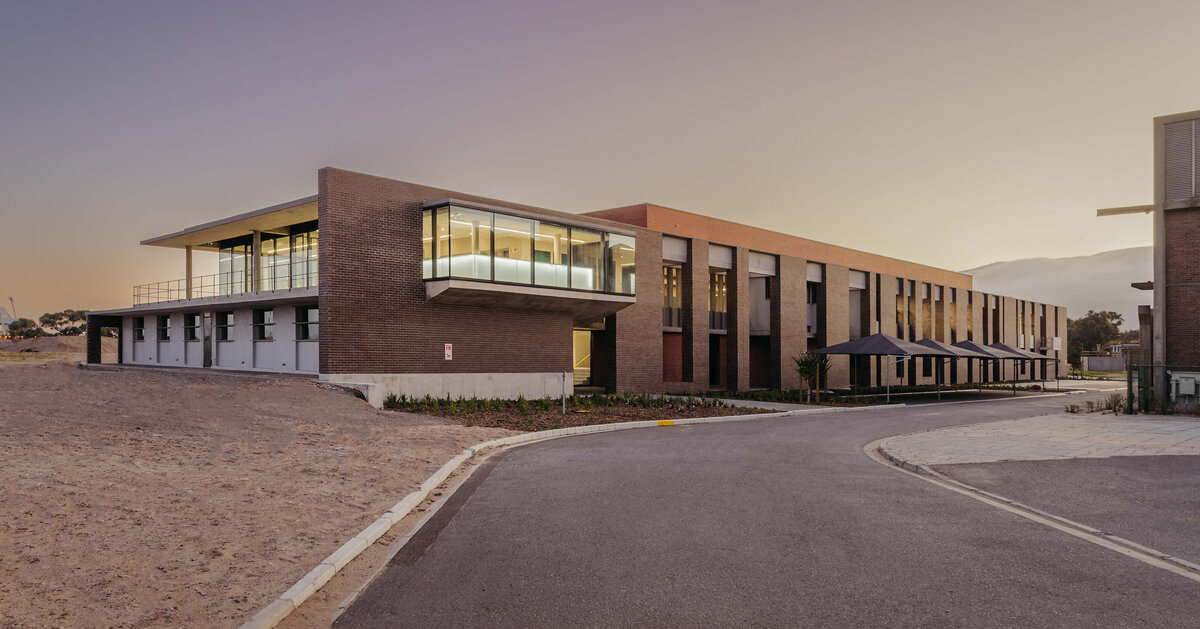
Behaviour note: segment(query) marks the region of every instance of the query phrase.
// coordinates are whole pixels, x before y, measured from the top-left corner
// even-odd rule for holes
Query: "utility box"
[[[1196,403],[1196,397],[1200,389],[1200,372],[1168,372],[1170,384],[1171,400],[1177,404],[1182,404],[1190,406]]]

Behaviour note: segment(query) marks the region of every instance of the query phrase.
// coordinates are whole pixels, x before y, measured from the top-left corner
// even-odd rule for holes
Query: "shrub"
[[[1075,404],[1069,404],[1064,407],[1065,412],[1070,413],[1078,413],[1080,409],[1079,405]]]
[[[402,403],[399,397],[395,393],[387,395],[383,403],[384,409],[394,410],[398,410],[402,408]]]
[[[1124,397],[1122,394],[1114,392],[1107,396],[1103,402],[1104,410],[1109,410],[1115,412],[1120,412],[1124,407],[1125,402]]]

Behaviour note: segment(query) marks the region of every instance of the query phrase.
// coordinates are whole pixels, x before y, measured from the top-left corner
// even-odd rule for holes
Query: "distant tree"
[[[86,330],[86,311],[80,310],[67,309],[60,312],[43,314],[39,319],[39,324],[51,334],[67,336],[75,336],[83,334]]]
[[[1079,365],[1081,361],[1081,354],[1085,351],[1093,351],[1103,344],[1120,337],[1121,333],[1120,326],[1123,322],[1123,316],[1116,312],[1108,311],[1089,311],[1086,315],[1080,318],[1068,321],[1068,362],[1073,365]]]
[[[23,339],[43,336],[46,332],[31,319],[23,318],[18,318],[9,324],[9,333],[16,339]]]

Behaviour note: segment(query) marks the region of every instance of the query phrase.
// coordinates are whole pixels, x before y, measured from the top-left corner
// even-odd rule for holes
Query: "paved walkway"
[[[890,455],[915,464],[944,464],[1084,458],[1100,458],[1121,456],[1200,455],[1200,419],[1149,418],[1092,414],[1059,414],[941,429],[890,438],[882,446]]]

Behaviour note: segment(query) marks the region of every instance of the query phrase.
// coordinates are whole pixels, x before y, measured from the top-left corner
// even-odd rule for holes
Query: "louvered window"
[[[1197,165],[1196,161],[1197,121],[1191,120],[1168,124],[1164,126],[1165,142],[1164,169],[1164,190],[1166,202],[1189,200],[1200,196],[1197,190]]]

